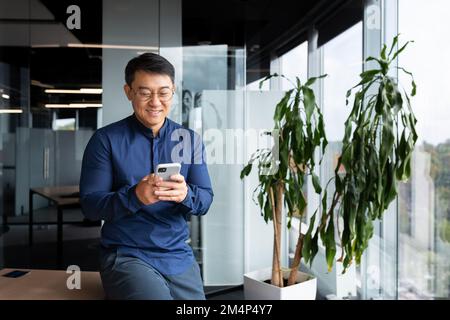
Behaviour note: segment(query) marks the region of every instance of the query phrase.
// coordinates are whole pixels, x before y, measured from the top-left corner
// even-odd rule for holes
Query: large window
[[[342,141],[344,133],[344,123],[352,107],[344,105],[346,99],[345,95],[346,91],[358,83],[360,74],[362,70],[362,23],[360,22],[327,43],[323,47],[323,73],[328,75],[324,80],[324,115],[326,126],[325,131],[330,142]]]
[[[450,102],[447,91],[450,86],[450,80],[445,74],[450,68],[450,42],[443,40],[448,38],[450,7],[450,3],[445,0],[426,1],[414,0],[399,0],[399,32],[403,41],[412,40],[416,41],[400,56],[399,64],[413,72],[418,86],[417,96],[413,98],[413,108],[417,118],[418,139],[412,162],[412,176],[409,183],[401,185],[399,200],[399,274],[398,295],[399,299],[409,299],[450,298],[450,292],[450,132],[448,128],[448,120],[450,116]],[[408,89],[409,79],[400,74],[400,83]],[[421,23],[416,23],[419,16]]]
[[[306,81],[307,77],[308,50],[308,44],[306,41],[289,51],[280,57],[280,66],[281,72],[287,79],[282,78],[281,83],[282,90],[288,90],[292,87],[292,83],[287,80],[288,79],[295,83],[296,77],[299,77],[302,82]]]
[[[280,79],[281,89],[285,92],[293,88],[296,83],[296,78],[298,77],[302,83],[306,83],[308,76],[308,43],[309,42],[305,41],[279,57],[279,61],[280,73],[285,77]],[[304,183],[302,190],[306,198],[308,198],[308,184]],[[296,236],[295,234],[291,240],[294,243],[296,243]],[[302,222],[305,223],[307,216],[304,214]],[[293,244],[291,250],[294,251],[295,247]],[[300,215],[293,215],[298,218]]]
[[[342,144],[342,139],[344,135],[344,123],[350,112],[350,106],[346,106],[346,99],[345,95],[346,91],[357,83],[362,69],[362,22],[359,22],[325,44],[321,48],[323,65],[322,74],[327,74],[323,81],[323,112],[325,124],[326,135],[329,142],[325,153],[321,170],[321,181],[324,186],[334,175],[334,171],[339,157]],[[348,270],[345,276],[340,275],[341,265],[337,263],[332,274],[336,277],[332,280],[338,283],[342,283],[333,288],[337,296],[356,295],[356,269],[353,267]],[[321,277],[326,277],[325,256],[320,256],[322,263],[319,268]],[[333,191],[330,183],[328,203],[331,203],[331,198]],[[339,256],[341,249],[337,248],[337,255]]]

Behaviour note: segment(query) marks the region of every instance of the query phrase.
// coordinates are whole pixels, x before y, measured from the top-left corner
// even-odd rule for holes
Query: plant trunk
[[[281,269],[281,237],[282,233],[281,229],[282,225],[282,214],[283,204],[284,186],[283,182],[280,181],[277,186],[277,204],[276,209],[277,221],[277,225],[278,247],[278,251],[279,253],[278,258],[278,262],[280,266],[279,273],[280,283],[280,287],[284,287],[283,280],[283,273]]]
[[[282,183],[277,183],[276,188],[276,201],[273,192],[273,188],[270,188],[270,194],[272,206],[273,219],[274,231],[274,244],[272,270],[272,275],[271,284],[279,287],[283,287],[283,277],[281,267],[281,255],[280,257],[281,249],[281,217],[282,207],[283,187]]]
[[[278,246],[276,237],[274,237],[274,245],[273,256],[272,271],[272,275],[271,284],[275,286],[282,287],[283,283],[282,282],[282,278],[280,278],[280,270],[281,272],[280,264],[279,253],[277,249]],[[275,226],[275,222],[274,220],[274,224]]]
[[[300,226],[299,235],[296,246],[295,254],[293,263],[292,264],[290,273],[288,281],[288,286],[293,285],[296,283],[298,270],[302,256],[302,251],[304,235],[301,232],[301,223],[300,221]]]

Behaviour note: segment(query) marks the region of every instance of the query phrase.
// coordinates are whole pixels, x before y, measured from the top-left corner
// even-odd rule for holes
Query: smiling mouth
[[[147,110],[149,109],[146,110],[150,115],[155,116],[160,115],[158,114],[162,113],[162,110]]]

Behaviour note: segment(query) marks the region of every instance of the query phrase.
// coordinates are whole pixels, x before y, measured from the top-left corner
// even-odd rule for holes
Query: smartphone
[[[170,181],[171,176],[176,174],[180,174],[181,167],[181,163],[164,163],[162,164],[158,164],[155,174],[160,177],[165,181]]]
[[[11,272],[1,275],[5,277],[16,278],[20,277],[28,273],[29,273],[29,271],[15,270],[11,271]]]

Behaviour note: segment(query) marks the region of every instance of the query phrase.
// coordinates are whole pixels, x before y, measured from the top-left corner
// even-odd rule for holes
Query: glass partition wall
[[[209,162],[209,169],[216,196],[212,207],[206,217],[193,217],[189,222],[191,234],[189,242],[201,267],[205,285],[241,285],[244,268],[243,240],[244,220],[243,185],[238,176],[242,166],[244,146],[241,133],[244,125],[245,44],[191,45],[183,38],[182,25],[183,4],[180,0],[158,1],[136,0],[126,3],[117,0],[93,1],[57,1],[22,0],[13,2],[0,1],[0,133],[0,213],[2,217],[0,267],[63,268],[73,264],[79,265],[82,270],[98,270],[96,254],[101,227],[84,220],[78,207],[64,212],[64,221],[83,224],[63,225],[64,245],[62,264],[57,264],[56,249],[56,209],[46,200],[34,195],[33,208],[34,223],[32,228],[33,246],[29,245],[29,191],[34,188],[72,186],[78,185],[83,153],[86,145],[95,130],[130,115],[132,108],[123,91],[125,64],[133,57],[146,52],[160,53],[175,65],[176,73],[176,91],[170,115],[171,119],[193,129],[206,138],[207,155],[214,158],[218,138],[229,139],[230,143],[221,142],[220,147],[229,146],[236,140],[235,146],[221,153],[228,156],[234,152],[236,156]]]
[[[95,130],[102,126],[103,97],[107,96],[109,92],[103,92],[102,69],[103,7],[101,2],[79,1],[75,3],[64,1],[57,2],[32,0],[21,0],[13,2],[0,1],[0,50],[2,105],[1,120],[3,149],[1,155],[1,177],[8,171],[6,180],[2,181],[3,190],[1,202],[4,232],[2,236],[2,267],[55,269],[78,264],[82,270],[96,270],[99,232],[99,223],[92,223],[84,219],[79,208],[64,209],[62,232],[57,231],[56,222],[57,213],[55,207],[49,200],[37,195],[31,196],[31,190],[38,188],[48,188],[57,193],[60,188],[71,187],[78,188],[82,157],[86,144]],[[63,235],[63,259],[59,262],[59,234]],[[33,224],[29,219],[31,209],[33,213]]]
[[[239,177],[243,161],[242,156],[243,148],[242,133],[244,122],[244,94],[245,58],[244,49],[225,45],[201,45],[183,47],[183,64],[182,123],[202,135],[205,146],[209,172],[214,192],[214,200],[208,213],[204,216],[191,218],[191,233],[192,245],[202,263],[204,284],[213,286],[241,284],[244,267],[243,243],[244,239],[244,210],[243,185]]]

